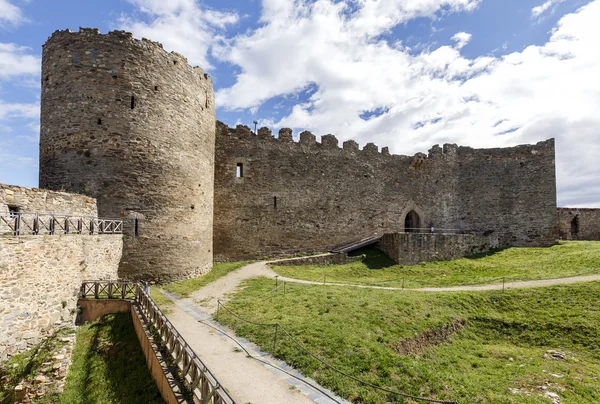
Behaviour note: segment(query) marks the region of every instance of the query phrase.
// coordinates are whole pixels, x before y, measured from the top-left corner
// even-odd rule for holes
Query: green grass
[[[95,322],[81,326],[78,331],[76,344],[73,353],[73,361],[68,373],[65,391],[61,394],[60,402],[66,404],[99,404],[112,403],[117,404],[158,403],[164,403],[156,385],[147,368],[144,355],[134,329],[130,312],[105,315]]]
[[[158,286],[150,286],[150,295],[151,297],[165,315],[170,314],[172,311],[173,301],[161,293]]]
[[[448,261],[430,262],[412,266],[397,265],[382,252],[376,249],[366,250],[366,258],[349,264],[321,266],[312,265],[300,266],[271,266],[279,275],[298,279],[323,281],[324,277],[328,282],[367,283],[376,285],[401,287],[403,283],[406,288],[415,288],[427,286],[440,286],[463,285],[492,282],[501,282],[503,277],[508,281],[552,278],[572,276],[593,271],[600,274],[600,242],[584,241],[572,241],[545,248],[511,248],[484,255]]]
[[[0,364],[0,403],[12,403],[14,399],[13,396],[15,386],[22,381],[30,381],[39,374],[45,363],[51,362],[51,358],[58,348],[66,344],[59,339],[73,333],[72,329],[61,329],[28,351],[11,357],[8,361]],[[58,398],[58,393],[51,393],[43,399],[43,402],[57,402]]]
[[[243,261],[239,262],[234,262],[214,263],[211,271],[202,276],[172,283],[161,286],[162,288],[175,294],[183,298],[187,298],[193,292],[212,282],[213,282],[229,273],[242,267],[252,262],[253,261]]]
[[[374,384],[416,395],[433,398],[457,400],[462,403],[550,403],[539,386],[547,386],[548,390],[559,394],[563,403],[600,403],[600,318],[600,281],[590,283],[543,288],[473,293],[431,293],[288,284],[287,293],[273,293],[269,298],[230,303],[228,307],[241,316],[263,323],[278,322],[311,351],[348,373]],[[395,403],[404,401],[393,395],[379,392],[340,375],[310,357],[279,332],[277,346],[273,351],[274,327],[260,327],[241,322],[221,308],[218,320],[234,329],[238,335],[248,338],[330,389],[355,403]],[[261,278],[246,282],[247,287],[235,296],[241,298],[254,297],[273,288],[273,280]],[[437,341],[430,336],[449,324],[465,324],[444,342]],[[544,353],[550,349],[567,352],[567,360],[544,359]],[[399,354],[393,348],[408,341],[416,341],[411,354]],[[529,392],[529,396],[510,392],[509,388]]]

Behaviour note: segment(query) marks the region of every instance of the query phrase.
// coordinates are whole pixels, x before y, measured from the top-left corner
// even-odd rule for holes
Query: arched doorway
[[[405,232],[417,232],[421,225],[420,222],[420,218],[418,214],[413,210],[412,210],[406,215],[405,220]]]
[[[570,228],[571,237],[574,241],[575,240],[578,238],[579,226],[579,219],[578,215],[575,215],[571,222],[571,230]]]

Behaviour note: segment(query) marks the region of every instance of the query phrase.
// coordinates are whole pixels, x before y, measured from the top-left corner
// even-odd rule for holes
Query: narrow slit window
[[[277,208],[277,198],[275,195],[273,198],[273,204],[274,208]]]
[[[102,125],[102,119],[100,118],[98,118],[97,123],[98,125]]]
[[[236,177],[238,178],[242,178],[244,174],[243,167],[243,163],[237,163],[236,170]]]
[[[155,91],[158,91],[159,89],[158,85],[157,87],[156,85],[154,88]]]
[[[139,222],[138,218],[135,218],[134,225],[134,233],[135,237],[138,237],[139,233]]]
[[[132,94],[131,99],[131,109],[133,110],[135,107],[135,98]]]

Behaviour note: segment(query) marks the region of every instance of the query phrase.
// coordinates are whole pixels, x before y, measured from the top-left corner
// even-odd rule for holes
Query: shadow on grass
[[[67,383],[66,390],[61,398],[61,402],[68,403],[104,403],[108,402],[124,404],[151,403],[164,403],[156,385],[147,368],[145,358],[135,331],[130,312],[105,315],[79,332],[78,338],[82,339],[77,345]]]
[[[497,248],[489,250],[489,251],[476,254],[469,256],[463,257],[466,259],[474,260],[478,260],[484,258],[495,255],[495,254],[499,253],[508,249],[508,247],[503,247],[505,248]]]
[[[365,256],[362,262],[370,269],[374,270],[387,268],[393,266],[397,264],[382,251],[371,246],[369,246],[353,251],[349,255],[350,257],[363,255]]]

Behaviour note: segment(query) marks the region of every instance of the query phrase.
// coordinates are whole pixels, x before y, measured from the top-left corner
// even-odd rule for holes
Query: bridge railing
[[[91,235],[104,234],[123,234],[123,221],[118,219],[112,219],[92,217],[87,217],[60,215],[45,214],[18,212],[11,212],[9,213],[0,213],[0,234],[11,234],[16,236],[23,235],[51,235],[74,234],[87,234]]]
[[[185,340],[166,317],[146,291],[143,286],[137,283],[113,281],[91,281],[82,283],[80,291],[80,298],[107,299],[130,299],[137,305],[147,324],[153,327],[160,337],[160,344],[166,351],[180,371],[187,385],[201,404],[236,404],[233,399],[208,368],[196,354]]]

